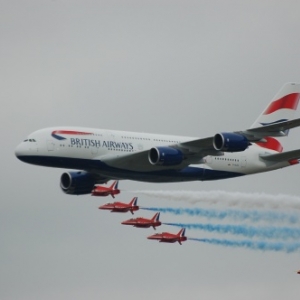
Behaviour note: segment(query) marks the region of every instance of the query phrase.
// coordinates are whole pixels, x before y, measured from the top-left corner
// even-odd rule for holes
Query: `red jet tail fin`
[[[185,235],[185,228],[183,228],[178,232],[177,236],[182,237],[186,236]]]
[[[137,204],[138,197],[134,197],[130,202],[129,205],[132,206],[136,206]]]
[[[137,207],[137,203],[138,197],[135,197],[130,201],[129,206],[130,204],[130,209],[129,209],[131,213],[132,214],[133,214],[133,210],[136,205]]]
[[[186,240],[184,239],[180,239],[184,237],[185,237],[185,228],[183,228],[178,232],[177,236],[179,237],[178,242],[181,246],[183,244],[180,242]]]
[[[154,222],[159,221],[160,213],[161,212],[159,212],[155,214],[151,220],[152,221]]]
[[[112,185],[109,187],[113,190],[119,189],[118,188],[119,181],[117,180],[118,181],[114,181]]]

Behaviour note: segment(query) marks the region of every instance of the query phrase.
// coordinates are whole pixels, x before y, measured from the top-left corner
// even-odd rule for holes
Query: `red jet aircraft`
[[[99,207],[99,209],[107,210],[111,210],[111,212],[119,212],[124,213],[130,211],[133,215],[133,211],[135,211],[139,210],[139,206],[137,206],[137,202],[138,198],[136,197],[135,197],[128,203],[129,204],[120,202],[108,203]]]
[[[188,240],[187,239],[187,237],[185,235],[185,228],[183,228],[177,233],[179,234],[172,234],[167,232],[159,233],[147,237],[148,239],[159,240],[159,242],[173,243],[178,242],[181,246],[181,242]]]
[[[155,214],[152,219],[141,218],[141,217],[133,219],[130,219],[122,222],[121,224],[126,225],[133,225],[134,227],[143,228],[148,228],[152,226],[155,230],[156,228],[154,227],[157,227],[161,225],[161,223],[159,220],[160,213],[159,212]]]
[[[93,196],[106,196],[111,195],[114,199],[115,197],[113,196],[120,193],[120,189],[119,191],[118,186],[119,181],[114,181],[112,185],[109,187],[98,186],[94,186],[94,187],[91,194]]]

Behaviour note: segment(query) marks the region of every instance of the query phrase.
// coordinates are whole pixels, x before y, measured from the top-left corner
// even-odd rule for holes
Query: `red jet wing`
[[[142,217],[127,220],[122,222],[121,224],[126,225],[131,225],[135,227],[142,228],[146,228],[153,227],[155,230],[159,225],[160,227],[161,223],[159,220],[160,213],[156,213],[153,217],[152,219],[140,218]]]
[[[119,181],[114,181],[112,185],[109,187],[98,186],[94,186],[94,187],[91,193],[92,196],[106,196],[111,195],[114,199],[115,197],[113,196],[120,193],[120,189],[119,191],[118,186]]]
[[[146,238],[154,240],[159,240],[159,242],[172,243],[178,242],[181,246],[181,242],[188,240],[187,239],[187,237],[185,235],[185,228],[182,228],[177,234],[167,233],[169,232],[157,233]]]
[[[111,212],[120,212],[124,213],[130,211],[133,215],[133,211],[135,211],[139,210],[139,206],[137,206],[137,202],[138,198],[136,197],[135,197],[128,203],[129,204],[120,202],[108,203],[99,207],[99,209],[107,210],[111,210]]]

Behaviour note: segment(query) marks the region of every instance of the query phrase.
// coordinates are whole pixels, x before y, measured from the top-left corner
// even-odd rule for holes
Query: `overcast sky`
[[[14,149],[30,133],[38,129],[51,126],[81,126],[110,129],[203,137],[210,136],[220,131],[241,130],[249,127],[285,82],[300,82],[300,1],[175,1],[122,1],[118,0],[100,1],[28,1],[1,0],[0,5],[0,94],[2,107],[0,111],[2,146],[1,164],[0,257],[0,298],[9,300],[58,299],[167,299],[178,300],[183,298],[194,299],[299,299],[300,277],[295,273],[300,267],[299,254],[267,252],[228,248],[189,241],[182,245],[162,244],[145,239],[153,230],[141,230],[119,225],[128,215],[112,214],[96,209],[99,205],[112,199],[84,196],[67,196],[59,189],[59,178],[64,170],[33,166],[20,162],[14,155]],[[189,206],[183,202],[179,203],[133,194],[131,190],[163,190],[263,192],[276,195],[280,193],[298,196],[300,192],[299,179],[300,165],[268,173],[221,181],[172,184],[152,184],[123,181],[119,185],[123,191],[118,200],[127,202],[134,196],[139,196],[140,204],[146,206]],[[300,148],[299,129],[295,129],[282,141],[285,151]],[[198,237],[212,237],[209,233],[188,230],[187,235]],[[165,221],[178,221],[179,217],[161,214]],[[177,228],[163,226],[156,231],[166,230],[176,232]],[[142,211],[135,216],[152,216],[152,212]],[[179,221],[190,222],[192,218],[182,217]]]

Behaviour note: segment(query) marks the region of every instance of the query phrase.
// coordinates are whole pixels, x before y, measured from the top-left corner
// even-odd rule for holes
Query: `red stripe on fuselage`
[[[280,142],[274,138],[270,137],[266,137],[263,139],[266,139],[266,142],[256,142],[257,145],[261,147],[277,151],[278,152],[282,152],[283,150],[283,148]]]
[[[62,134],[77,135],[90,135],[93,133],[83,132],[78,131],[62,130],[56,130],[58,131],[53,131],[52,134]]]
[[[270,114],[280,109],[289,109],[296,110],[299,101],[300,95],[299,93],[293,93],[288,95],[287,95],[271,103],[268,107],[263,114],[266,115]]]

